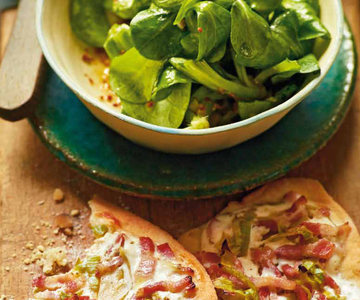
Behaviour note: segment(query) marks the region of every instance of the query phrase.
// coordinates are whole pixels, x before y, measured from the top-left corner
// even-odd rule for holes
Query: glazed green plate
[[[230,149],[211,154],[199,155],[180,155],[166,154],[147,149],[130,142],[95,119],[85,107],[50,69],[35,112],[29,119],[35,131],[50,150],[60,159],[76,170],[93,180],[109,187],[131,194],[153,198],[172,199],[195,199],[206,198],[237,193],[277,178],[283,175],[316,153],[329,139],[335,132],[346,114],[350,104],[356,79],[356,53],[352,35],[347,27],[343,44],[335,63],[323,82],[309,97],[304,100],[274,127],[258,137]]]

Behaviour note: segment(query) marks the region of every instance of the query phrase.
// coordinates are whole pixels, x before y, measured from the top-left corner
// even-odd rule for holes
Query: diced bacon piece
[[[278,233],[278,225],[276,221],[274,220],[260,220],[258,221],[257,222],[257,226],[262,227],[268,228],[269,230],[269,232],[265,235],[264,239],[268,238],[267,237],[266,235],[272,235]]]
[[[112,244],[106,252],[107,255],[110,255],[113,251],[115,247],[116,250],[116,246],[118,246],[123,247],[125,243],[125,241],[126,235],[122,233],[120,235],[119,233],[116,239],[114,244]]]
[[[275,250],[275,253],[278,258],[283,258],[293,260],[301,260],[303,257],[303,246],[301,245],[285,245],[280,247]]]
[[[78,289],[78,287],[77,282],[72,280],[72,281],[65,282],[67,283],[65,284],[66,286],[65,288],[66,292],[71,293],[75,293]]]
[[[264,268],[268,268],[274,271],[275,275],[279,278],[282,274],[281,273],[275,265],[272,260],[276,257],[274,251],[267,247],[265,247],[260,249],[259,248],[253,249],[251,249],[251,253],[252,259],[256,264],[260,265],[260,267]]]
[[[50,291],[56,290],[65,286],[65,290],[72,292],[73,288],[77,290],[81,288],[85,285],[85,280],[83,276],[75,276],[74,274],[70,273],[64,273],[66,274],[61,274],[49,277],[41,277],[41,279],[37,279],[36,278],[35,283],[40,290],[52,290]]]
[[[117,236],[115,243],[118,244],[120,244],[121,247],[123,247],[125,243],[126,235],[123,233],[121,233],[121,234]]]
[[[121,266],[124,262],[124,260],[122,256],[115,256],[114,258],[105,264],[98,264],[97,268],[99,273],[97,277],[110,273],[114,271]]]
[[[260,288],[258,292],[259,296],[259,300],[269,300],[270,294],[270,292],[268,288],[267,287],[264,287]]]
[[[303,222],[301,225],[305,226],[307,229],[311,231],[314,235],[319,236],[323,236],[321,237],[328,236],[336,236],[338,232],[338,228],[335,227],[327,224],[315,223],[307,222]]]
[[[326,217],[330,217],[330,209],[327,207],[322,207],[318,209],[319,214]]]
[[[217,278],[222,277],[226,278],[233,282],[236,286],[238,288],[242,288],[240,289],[247,288],[247,285],[238,278],[230,274],[225,271],[220,267],[217,265],[212,265],[211,267],[206,269],[211,279],[214,280]]]
[[[298,268],[295,268],[287,264],[286,264],[281,267],[281,268],[285,276],[289,279],[297,279],[300,274]]]
[[[297,295],[298,300],[308,300],[308,296],[307,292],[299,285],[296,285],[295,291],[296,297]]]
[[[146,299],[151,298],[152,295],[157,292],[162,291],[168,291],[172,293],[179,293],[185,290],[188,290],[195,289],[195,285],[192,280],[192,276],[187,276],[175,282],[162,281],[150,284],[138,290],[134,299]]]
[[[341,290],[339,286],[333,279],[333,278],[326,274],[325,275],[324,285],[327,286],[331,287],[335,292],[338,296],[339,295],[341,294]]]
[[[295,213],[300,207],[305,205],[307,203],[307,199],[303,196],[300,197],[294,202],[290,208],[285,211],[287,213]]]
[[[135,273],[135,277],[138,279],[145,280],[152,277],[154,275],[157,261],[154,257],[155,247],[155,246],[152,240],[148,237],[140,237],[141,260]]]
[[[215,264],[216,265],[218,265],[219,264],[221,260],[219,256],[217,254],[209,252],[201,251],[199,253],[198,251],[195,255],[197,258],[205,268],[208,268]]]
[[[291,207],[289,209],[285,210],[282,216],[278,219],[278,223],[283,226],[288,226],[298,222],[302,219],[304,219],[308,217],[308,213],[306,207],[307,199],[303,196],[299,196],[297,193],[296,196],[286,197],[284,198],[293,203]]]
[[[329,241],[325,239],[321,239],[315,243],[307,245],[304,246],[304,252],[305,256],[317,258],[322,259],[330,259],[335,249],[335,245]]]
[[[163,243],[165,244],[158,245],[157,248],[158,252],[164,257],[170,260],[174,260],[175,258],[175,256],[171,248],[168,243]]]
[[[37,288],[41,290],[43,290],[45,288],[45,284],[46,276],[44,275],[39,275],[33,279],[32,286]]]
[[[334,244],[325,239],[322,239],[314,243],[303,245],[285,245],[280,247],[275,250],[275,253],[278,258],[282,258],[292,260],[300,260],[304,257],[307,257],[323,259],[330,259],[333,253],[335,248]]]
[[[101,215],[104,217],[111,220],[116,226],[121,227],[121,225],[120,221],[116,218],[110,213],[109,212],[105,212]]]
[[[279,288],[279,289],[291,291],[295,290],[296,286],[295,282],[284,278],[272,277],[252,277],[251,280],[255,285],[258,288],[266,287],[275,288]]]
[[[75,294],[73,296],[63,299],[66,300],[90,300],[90,297],[88,296],[79,296]]]

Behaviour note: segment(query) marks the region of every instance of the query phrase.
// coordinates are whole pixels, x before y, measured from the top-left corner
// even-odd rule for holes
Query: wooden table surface
[[[88,212],[86,202],[95,194],[129,209],[165,229],[176,237],[186,230],[202,224],[217,212],[230,200],[238,197],[216,199],[204,201],[159,201],[133,198],[107,189],[84,178],[56,159],[41,143],[26,120],[15,123],[0,120],[0,273],[0,295],[5,294],[17,300],[26,299],[29,295],[32,272],[39,272],[38,266],[24,264],[23,260],[32,252],[24,247],[29,242],[46,246],[53,238],[55,245],[65,245],[60,235],[54,236],[53,229],[40,224],[43,222],[53,223],[54,215],[63,212],[68,213],[75,208],[81,210],[81,217],[76,219],[75,224],[86,223]],[[323,150],[298,168],[290,172],[289,176],[300,176],[314,178],[320,180],[329,192],[349,213],[360,229],[360,81],[359,78],[354,101],[348,115],[338,132]],[[360,50],[360,0],[343,0],[346,13],[356,37],[357,46]],[[11,31],[17,11],[13,10],[5,13],[1,19],[1,30],[0,53],[3,53],[5,45]],[[75,244],[69,255],[71,259],[84,245],[79,234],[67,240]],[[61,188],[66,196],[64,203],[56,204],[52,199],[54,188]],[[86,235],[88,230],[85,225],[81,231]],[[39,230],[35,229],[38,224]]]

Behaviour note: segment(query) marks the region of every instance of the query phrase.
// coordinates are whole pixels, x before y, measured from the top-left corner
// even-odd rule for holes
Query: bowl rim
[[[291,98],[277,106],[250,118],[226,125],[205,129],[188,129],[170,128],[151,124],[131,117],[114,110],[87,93],[80,88],[70,77],[66,75],[58,65],[56,61],[52,56],[46,41],[43,29],[43,9],[45,0],[37,0],[36,7],[36,29],[40,46],[46,59],[51,67],[64,83],[79,97],[93,106],[101,110],[107,114],[127,123],[135,126],[160,133],[183,136],[197,136],[208,135],[235,130],[241,127],[247,127],[257,122],[270,117],[274,115],[290,109],[298,104],[314,90],[322,81],[328,73],[336,58],[340,50],[343,38],[344,22],[344,14],[341,0],[335,0],[336,8],[339,18],[336,26],[337,35],[332,47],[326,50],[331,52],[326,65],[321,70],[320,76],[313,80]]]

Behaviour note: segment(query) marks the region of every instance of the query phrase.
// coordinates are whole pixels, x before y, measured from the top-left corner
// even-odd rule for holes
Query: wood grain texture
[[[75,208],[81,210],[81,218],[75,218],[75,222],[86,224],[86,217],[89,212],[85,204],[94,194],[129,209],[168,231],[176,237],[188,229],[198,226],[219,212],[229,201],[240,197],[222,198],[205,201],[185,201],[181,202],[145,200],[127,196],[107,189],[84,178],[53,157],[32,131],[27,121],[12,123],[0,120],[0,201],[0,294],[11,295],[17,300],[26,299],[30,291],[31,271],[40,271],[34,265],[26,266],[22,260],[30,254],[29,250],[21,251],[28,241],[33,241],[35,245],[45,245],[50,238],[54,239],[57,245],[64,245],[60,236],[54,236],[53,229],[42,226],[38,234],[32,224],[39,225],[41,219],[53,223],[54,214],[68,212]],[[320,180],[328,191],[351,215],[359,228],[360,226],[360,136],[358,132],[360,125],[360,83],[358,78],[358,84],[353,105],[348,115],[340,129],[327,146],[311,159],[289,174],[289,176],[304,176]],[[358,49],[360,49],[360,2],[356,0],[344,0],[345,10],[357,38]],[[69,257],[74,257],[85,245],[78,235],[69,239],[75,243]],[[53,190],[58,187],[65,192],[66,200],[58,205],[52,199]],[[5,23],[6,32],[11,30],[11,21]],[[88,229],[84,225],[82,232],[88,236]],[[44,205],[38,205],[39,201],[44,201]],[[23,267],[29,267],[28,271],[24,271]],[[7,266],[10,270],[6,271]]]
[[[3,111],[2,115],[8,112],[10,118],[10,111],[21,108],[26,103],[30,100],[34,92],[42,61],[42,52],[38,42],[35,27],[35,10],[36,0],[26,0],[20,2],[19,7],[17,20],[5,52],[0,69],[0,107]]]

